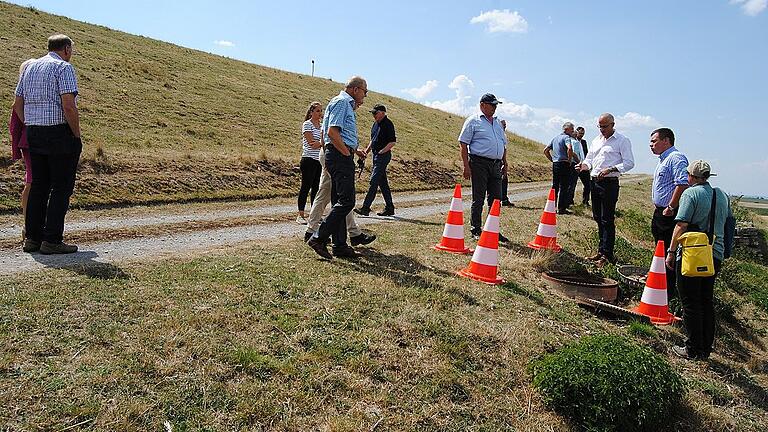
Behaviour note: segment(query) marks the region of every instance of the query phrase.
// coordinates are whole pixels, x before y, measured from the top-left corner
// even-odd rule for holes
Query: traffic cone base
[[[434,249],[457,254],[467,254],[472,253],[472,249],[465,246],[464,239],[463,204],[460,184],[456,184],[450,208],[447,216],[444,230],[441,242],[433,246]]]
[[[500,202],[497,198],[493,203],[477,245],[468,267],[457,272],[458,275],[489,284],[496,285],[506,282],[497,275],[498,265],[498,239],[500,207]]]
[[[557,223],[555,209],[555,196],[554,189],[550,189],[549,195],[542,215],[540,221],[535,239],[527,244],[528,247],[537,250],[550,250],[554,252],[559,252],[563,249],[557,242]]]
[[[658,325],[668,325],[681,319],[669,312],[666,279],[664,244],[663,240],[659,240],[657,244],[640,303],[633,311],[649,317],[652,323]]]

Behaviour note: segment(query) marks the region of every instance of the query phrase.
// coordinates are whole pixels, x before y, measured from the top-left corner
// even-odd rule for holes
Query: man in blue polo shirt
[[[459,137],[461,158],[463,163],[463,175],[465,179],[471,179],[472,187],[471,230],[473,237],[478,238],[482,231],[482,223],[481,219],[484,202],[487,193],[489,209],[495,198],[501,200],[502,176],[507,170],[506,149],[506,139],[504,130],[500,122],[494,115],[498,104],[502,103],[493,94],[487,93],[480,98],[480,114],[472,115],[466,119]],[[507,238],[499,234],[499,242],[508,242]]]
[[[344,89],[327,104],[321,128],[323,132],[325,151],[325,166],[331,176],[332,184],[332,209],[311,239],[307,243],[317,254],[326,259],[333,258],[326,246],[329,236],[332,240],[334,257],[356,257],[356,252],[347,244],[346,217],[355,207],[355,171],[354,154],[365,159],[365,153],[359,149],[355,110],[362,103],[368,92],[366,80],[356,75],[348,81]]]
[[[574,170],[571,165],[571,161],[574,157],[572,145],[572,136],[574,132],[574,125],[567,121],[563,126],[563,132],[551,140],[550,144],[545,148],[544,153],[552,164],[552,187],[555,191],[557,203],[557,214],[571,214],[567,210],[569,203],[569,191],[573,176],[576,175]]]
[[[673,131],[668,128],[662,128],[652,131],[650,138],[650,148],[652,153],[660,157],[653,177],[652,192],[652,200],[655,207],[651,224],[651,230],[655,242],[663,240],[666,248],[669,248],[676,222],[675,220],[680,198],[684,190],[688,188],[688,161],[685,155],[674,147],[675,139]],[[667,269],[667,288],[670,299],[677,297],[675,269]]]

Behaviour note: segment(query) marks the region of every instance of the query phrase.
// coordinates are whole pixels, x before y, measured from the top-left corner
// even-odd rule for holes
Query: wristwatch
[[[672,211],[674,212],[677,209],[671,205],[668,205],[667,208]]]

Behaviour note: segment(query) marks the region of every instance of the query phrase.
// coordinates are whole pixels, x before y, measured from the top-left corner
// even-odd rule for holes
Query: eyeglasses
[[[358,87],[356,88],[360,89],[364,91],[364,95],[366,95],[367,97],[368,90],[361,87]]]

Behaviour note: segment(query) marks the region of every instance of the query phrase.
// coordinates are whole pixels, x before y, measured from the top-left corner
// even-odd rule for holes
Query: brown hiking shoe
[[[23,248],[23,252],[28,253],[36,252],[40,250],[41,246],[41,242],[29,239],[24,240]]]
[[[311,247],[318,255],[327,260],[331,260],[333,257],[327,249],[326,243],[317,238],[313,237],[306,243]]]
[[[68,254],[77,252],[78,248],[76,245],[71,245],[64,243],[52,243],[45,241],[43,241],[40,246],[39,252],[42,254]]]
[[[603,256],[602,253],[598,252],[597,253],[591,256],[585,258],[591,261],[597,261],[604,257]]]

